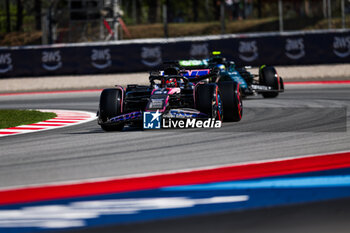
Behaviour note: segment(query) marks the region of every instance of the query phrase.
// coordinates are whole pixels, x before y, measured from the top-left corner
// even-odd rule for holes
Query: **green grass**
[[[39,122],[56,117],[57,116],[55,113],[47,112],[42,112],[34,110],[0,110],[0,129],[18,126],[21,125],[25,125]]]

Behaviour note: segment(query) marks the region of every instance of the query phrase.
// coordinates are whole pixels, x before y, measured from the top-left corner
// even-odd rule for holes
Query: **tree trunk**
[[[208,21],[212,19],[211,16],[212,18],[212,12],[210,11],[209,0],[205,0],[205,12],[207,17],[208,18],[204,19]]]
[[[165,0],[167,1],[163,2],[162,6],[163,18],[164,35],[165,38],[168,38],[169,35],[168,30],[168,13],[167,15],[168,10],[168,6],[169,0]]]
[[[151,1],[148,1],[149,10],[148,11],[148,19],[149,23],[155,23],[158,17],[157,18],[157,13],[158,1],[154,0],[149,0]]]
[[[226,2],[222,1],[220,3],[220,13],[221,29],[221,34],[225,34],[226,30],[225,19],[225,3]]]
[[[41,0],[35,0],[34,4],[35,18],[35,23],[36,27],[35,25],[36,30],[41,30],[41,17],[42,19],[41,14]]]
[[[175,13],[177,13],[174,10],[175,6],[174,2],[169,0],[165,0],[165,2],[167,6],[167,21],[168,23],[173,22],[174,22],[174,21],[176,17]]]
[[[133,23],[136,24],[137,22],[137,9],[136,11],[137,5],[136,0],[132,0],[132,13]]]
[[[5,4],[6,12],[6,30],[8,33],[11,32],[11,24],[10,9],[10,1],[8,0],[6,0]]]
[[[305,0],[304,2],[305,14],[307,17],[310,17],[310,4],[309,0]]]
[[[246,1],[244,0],[242,2],[243,5],[242,10],[242,18],[245,19],[246,19]]]
[[[212,0],[212,4],[214,13],[214,20],[220,20],[220,1],[216,0]]]
[[[21,0],[17,0],[17,18],[16,31],[21,31],[23,24],[23,7],[22,2]]]
[[[193,20],[194,22],[198,22],[198,0],[193,0],[192,2],[193,6],[192,4],[193,14]]]
[[[258,7],[257,5],[258,11],[258,17],[259,19],[262,18],[262,4],[261,0],[258,0]]]
[[[140,1],[141,0],[136,0],[136,13],[137,11],[136,18],[136,23],[139,24],[141,23],[142,13],[142,5]]]

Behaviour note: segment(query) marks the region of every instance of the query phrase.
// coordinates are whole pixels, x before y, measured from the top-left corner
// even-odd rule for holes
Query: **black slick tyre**
[[[280,78],[280,90],[284,91],[284,82],[281,76]]]
[[[121,114],[122,110],[123,99],[123,95],[122,90],[115,88],[112,88],[108,89],[104,89],[101,94],[100,96],[99,111],[99,116],[101,124],[101,128],[106,131],[120,131],[124,128],[124,123],[114,124],[104,124],[107,120],[112,118]]]
[[[214,118],[218,120],[222,121],[223,117],[223,107],[222,103],[221,94],[218,87],[215,83],[210,83],[212,84],[199,84],[196,88],[195,97],[195,101],[196,109],[203,113],[207,114],[210,118]]]
[[[224,121],[231,122],[237,122],[241,120],[243,115],[243,106],[241,93],[240,88],[238,83],[230,81],[227,81],[223,82],[219,82],[218,85],[221,93],[223,104],[223,108],[225,113],[224,117]]]
[[[277,91],[280,90],[280,77],[278,76],[276,71],[274,67],[270,66],[265,66],[259,69],[259,82],[262,86],[263,85],[273,88],[271,89],[276,91],[266,92],[263,92],[262,95],[265,98],[273,98],[277,97],[279,93]]]

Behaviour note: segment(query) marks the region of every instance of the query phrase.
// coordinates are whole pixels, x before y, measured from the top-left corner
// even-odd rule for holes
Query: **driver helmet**
[[[225,65],[221,64],[219,64],[215,66],[217,67],[221,70],[219,71],[224,71],[226,69]]]
[[[166,86],[169,87],[178,87],[178,83],[176,79],[177,78],[171,78],[166,81]]]

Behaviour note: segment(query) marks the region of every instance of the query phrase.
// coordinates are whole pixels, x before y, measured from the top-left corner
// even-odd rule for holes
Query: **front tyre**
[[[284,91],[284,82],[281,76],[280,79],[280,90],[283,91]]]
[[[275,91],[267,92],[263,92],[262,95],[265,98],[273,98],[277,97],[279,93],[278,92],[280,89],[280,78],[277,73],[274,67],[272,66],[262,66],[259,70],[259,83],[266,86],[270,87]]]
[[[211,83],[209,84],[199,84],[196,88],[195,101],[196,109],[203,113],[207,114],[209,118],[213,118],[222,121],[223,117],[223,107],[221,94],[218,87],[215,83]]]
[[[241,92],[240,88],[238,83],[230,81],[227,81],[223,82],[219,82],[218,85],[221,93],[223,104],[223,108],[225,113],[224,117],[224,121],[231,122],[237,122],[241,120],[243,115],[243,106]]]
[[[99,111],[99,122],[101,122],[101,128],[106,131],[120,131],[124,128],[124,123],[114,124],[103,124],[106,122],[110,119],[119,115],[122,113],[123,97],[123,93],[121,89],[113,88],[109,88],[111,89],[104,89],[101,94],[100,96]]]

